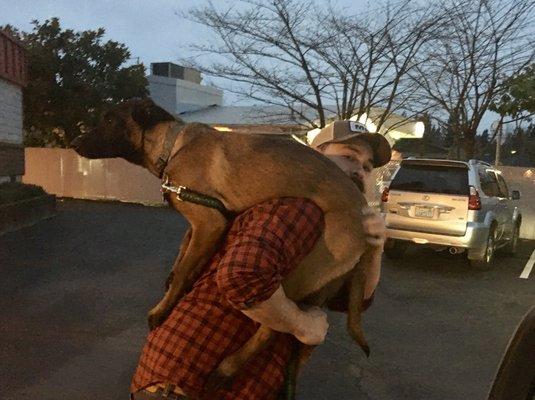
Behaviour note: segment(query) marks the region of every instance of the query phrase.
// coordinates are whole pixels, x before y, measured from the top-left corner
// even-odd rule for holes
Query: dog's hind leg
[[[365,270],[363,263],[369,262],[369,254],[365,253],[359,263],[355,267],[352,272],[349,289],[348,304],[347,328],[350,335],[363,350],[368,357],[370,353],[370,350],[363,333],[361,325],[361,319],[364,296]]]
[[[227,220],[219,211],[202,206],[184,203],[184,205],[180,210],[191,224],[191,233],[188,244],[180,253],[172,269],[172,279],[168,289],[163,298],[149,313],[148,319],[149,327],[153,329],[161,324],[167,317],[180,298],[189,290],[206,264],[216,251],[227,229]]]

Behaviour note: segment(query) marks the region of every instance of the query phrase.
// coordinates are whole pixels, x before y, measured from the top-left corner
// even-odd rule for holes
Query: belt
[[[172,387],[163,389],[159,386],[154,385],[147,388],[137,392],[131,394],[131,399],[134,400],[187,400],[189,399],[183,394],[174,392]]]

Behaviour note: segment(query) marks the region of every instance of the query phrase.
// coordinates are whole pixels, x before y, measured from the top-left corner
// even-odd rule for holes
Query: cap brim
[[[345,143],[350,142],[354,140],[358,141],[359,140],[363,141],[369,144],[372,149],[374,156],[374,168],[380,167],[386,164],[390,161],[391,157],[391,148],[389,143],[383,135],[375,133],[363,133],[359,134],[349,135],[343,138],[331,142],[336,143]]]

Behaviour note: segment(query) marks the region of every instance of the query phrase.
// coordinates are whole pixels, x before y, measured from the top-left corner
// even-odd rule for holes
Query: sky
[[[144,64],[148,65],[152,62],[171,61],[188,54],[188,45],[197,41],[209,39],[209,31],[199,25],[182,18],[179,14],[195,6],[201,6],[208,3],[208,0],[156,0],[150,1],[140,0],[0,0],[0,25],[11,24],[22,30],[32,30],[31,21],[35,19],[42,21],[58,16],[62,27],[77,30],[95,29],[102,26],[106,29],[107,37],[125,44],[130,50],[134,57],[139,57]],[[335,4],[345,7],[351,5],[353,13],[359,4],[361,9],[368,7],[374,2],[370,0],[334,0]],[[232,4],[237,3],[229,0],[215,0],[214,4]],[[329,0],[316,0],[320,4],[324,1],[326,5]]]
[[[133,57],[138,57],[147,67],[151,62],[172,61],[182,56],[187,50],[187,46],[198,38],[208,36],[207,32],[203,32],[201,27],[182,18],[177,14],[205,1],[199,0],[158,0],[149,2],[138,0],[90,0],[0,0],[0,25],[8,23],[13,25],[20,29],[28,31],[32,30],[31,21],[35,19],[42,21],[55,17],[59,17],[62,27],[77,30],[93,30],[100,27],[106,28],[106,38],[123,43],[129,48]]]
[[[36,19],[42,22],[53,17],[59,17],[62,28],[76,30],[94,30],[102,26],[106,31],[106,38],[125,44],[129,49],[133,58],[138,59],[148,68],[152,62],[176,61],[193,55],[188,46],[197,41],[210,41],[210,33],[207,29],[184,18],[180,15],[192,7],[207,4],[209,0],[156,0],[150,1],[134,0],[0,0],[0,25],[10,24],[24,31],[32,31],[31,21]],[[373,0],[334,0],[337,5],[347,8],[351,13],[362,12],[373,8]],[[223,100],[226,105],[240,103],[236,97],[226,93]],[[494,118],[488,114],[482,126],[488,127]],[[220,83],[217,79],[208,78],[207,82]],[[317,0],[320,5],[323,1],[327,4],[329,0]],[[224,2],[221,0],[215,0],[215,4]],[[233,4],[229,0],[225,3]]]

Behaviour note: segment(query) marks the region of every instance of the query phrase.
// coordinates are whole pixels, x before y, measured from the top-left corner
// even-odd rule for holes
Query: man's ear
[[[135,102],[133,108],[132,113],[132,117],[137,124],[143,129],[149,129],[153,127],[160,122],[171,121],[175,120],[173,116],[169,113],[160,107],[155,104],[151,99],[147,98],[147,99],[140,100]]]

